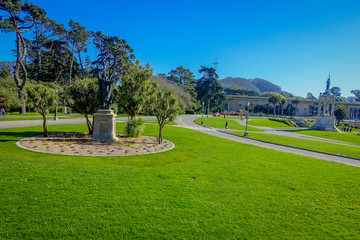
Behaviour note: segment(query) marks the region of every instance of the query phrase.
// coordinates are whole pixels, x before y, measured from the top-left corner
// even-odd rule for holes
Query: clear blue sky
[[[180,65],[193,71],[198,78],[200,65],[212,66],[213,57],[217,57],[219,62],[217,70],[220,78],[228,77],[263,78],[281,86],[283,90],[305,97],[307,92],[312,92],[316,97],[324,90],[329,72],[331,73],[331,86],[341,87],[343,96],[351,96],[350,89],[360,89],[360,0],[269,0],[207,1],[185,0],[152,1],[138,0],[129,1],[121,0],[100,1],[88,0],[65,0],[59,1],[33,0],[32,2],[46,10],[49,17],[65,25],[72,19],[79,22],[89,30],[100,31],[107,35],[115,35],[126,40],[135,51],[136,57],[143,63],[149,62],[157,73],[166,73]],[[15,37],[13,33],[0,33],[0,60],[13,60],[12,51]]]

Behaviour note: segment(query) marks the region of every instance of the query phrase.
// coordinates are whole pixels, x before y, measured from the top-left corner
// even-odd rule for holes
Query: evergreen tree
[[[220,108],[221,104],[225,99],[225,94],[223,93],[223,89],[218,80],[218,75],[216,74],[216,70],[213,68],[207,68],[201,65],[201,69],[199,71],[200,74],[203,74],[203,77],[198,80],[197,83],[196,90],[198,98],[199,101],[204,103],[206,107],[206,114],[209,114],[210,110],[217,110]]]
[[[75,50],[78,54],[78,56],[82,74],[82,78],[84,78],[84,69],[81,56],[81,53],[87,51],[87,46],[89,43],[90,32],[86,31],[86,28],[79,23],[72,20],[70,20],[69,24],[70,30],[67,32],[66,37],[67,41],[69,42],[72,55],[72,58],[70,64],[68,85],[72,84],[71,83],[72,76],[72,72],[75,55]]]
[[[196,98],[197,96],[195,88],[196,86],[196,82],[194,74],[188,69],[186,69],[182,66],[180,66],[175,69],[171,70],[168,74],[167,78],[169,82],[181,87],[191,95],[193,103],[196,105],[198,102]]]
[[[4,33],[11,32],[16,32],[16,61],[14,73],[14,78],[16,85],[18,89],[18,95],[22,105],[20,111],[22,114],[26,113],[26,109],[25,94],[24,89],[27,79],[27,73],[25,65],[25,58],[27,54],[27,45],[23,36],[23,34],[33,27],[36,21],[43,19],[46,15],[45,11],[37,6],[26,1],[24,2],[21,0],[2,0],[0,3],[0,11],[5,12],[7,15],[0,17],[0,28]],[[22,79],[20,79],[20,71],[21,73]]]
[[[27,87],[27,96],[30,101],[35,105],[37,112],[41,114],[43,118],[43,123],[44,137],[48,137],[47,125],[46,118],[46,114],[48,113],[48,109],[56,104],[57,100],[57,95],[55,85],[51,83],[35,83],[31,84],[30,82]]]
[[[97,96],[98,91],[98,87],[97,80],[93,79],[79,79],[74,81],[71,85],[67,87],[65,92],[68,97],[71,97],[67,101],[70,107],[76,112],[83,114],[86,119],[89,134],[93,134],[93,122],[90,122],[89,115],[95,113],[99,106],[99,102]]]
[[[171,89],[167,90],[162,89],[158,89],[156,93],[154,94],[152,104],[152,111],[154,116],[156,116],[158,123],[159,127],[158,140],[158,144],[161,144],[163,139],[162,134],[163,136],[163,127],[164,127],[166,123],[173,121],[176,117],[178,113],[179,109],[177,102],[177,100]]]
[[[152,70],[148,64],[145,67],[141,66],[139,62],[135,63],[137,65],[129,66],[123,77],[121,81],[116,99],[126,113],[130,116],[131,120],[134,120],[136,116],[145,106],[153,90],[150,80],[150,78],[152,75]]]
[[[346,118],[348,113],[347,112],[346,108],[345,107],[341,105],[337,105],[335,111],[334,110],[334,115],[338,122],[338,125],[340,125],[340,121],[341,121]]]

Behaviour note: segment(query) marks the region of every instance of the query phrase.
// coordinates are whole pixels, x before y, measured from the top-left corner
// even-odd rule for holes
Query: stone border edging
[[[42,135],[36,135],[38,136],[34,136],[21,139],[16,142],[16,146],[20,147],[20,148],[35,152],[48,154],[57,155],[70,156],[89,157],[119,157],[136,156],[152,154],[157,153],[165,152],[171,150],[176,146],[173,142],[163,139],[163,141],[169,142],[171,145],[172,146],[168,149],[163,150],[154,152],[148,152],[141,154],[122,155],[114,155],[106,156],[84,155],[72,154],[56,153],[46,152],[28,148],[21,145],[21,142],[24,140],[35,137],[42,137]]]

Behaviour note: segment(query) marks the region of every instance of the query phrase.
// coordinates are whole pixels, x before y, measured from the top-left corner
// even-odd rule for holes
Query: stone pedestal
[[[93,136],[91,140],[89,141],[98,141],[103,143],[106,142],[113,142],[119,140],[116,136],[116,116],[117,116],[112,110],[100,109],[94,114],[94,121]]]
[[[341,132],[336,128],[335,124],[335,120],[334,116],[316,116],[315,119],[315,123],[309,130],[327,131],[334,132]]]

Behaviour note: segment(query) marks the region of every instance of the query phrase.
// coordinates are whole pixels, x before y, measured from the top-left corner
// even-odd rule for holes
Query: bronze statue
[[[100,109],[105,109],[109,110],[114,98],[113,93],[112,83],[105,74],[101,75],[99,74],[98,80],[99,82],[99,93]]]

